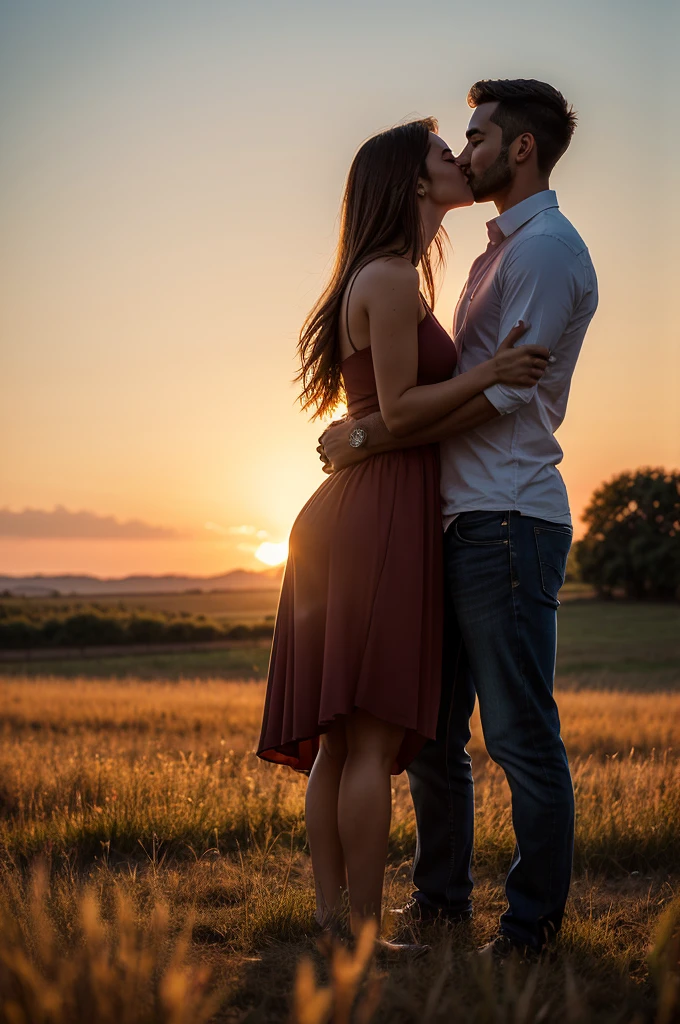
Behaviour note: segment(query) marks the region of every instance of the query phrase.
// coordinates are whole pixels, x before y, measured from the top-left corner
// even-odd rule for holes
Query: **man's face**
[[[465,148],[457,158],[457,162],[467,179],[476,202],[491,200],[510,185],[513,177],[508,158],[508,148],[502,145],[502,128],[490,120],[498,105],[497,101],[479,105],[474,110],[466,132],[467,144]]]

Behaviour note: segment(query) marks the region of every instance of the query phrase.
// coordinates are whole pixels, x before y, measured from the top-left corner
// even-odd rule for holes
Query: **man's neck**
[[[493,200],[499,215],[504,213],[533,195],[537,194],[550,188],[549,176],[545,178],[528,182],[522,182],[514,181],[506,192],[493,197]]]

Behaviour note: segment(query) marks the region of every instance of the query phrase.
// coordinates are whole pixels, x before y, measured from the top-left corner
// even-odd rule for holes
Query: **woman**
[[[391,813],[390,773],[400,773],[436,729],[440,687],[442,635],[442,526],[440,514],[438,445],[429,445],[381,454],[329,477],[310,499],[294,523],[274,635],[259,757],[310,772],[306,799],[306,821],[316,887],[318,925],[328,928],[340,912],[348,888],[352,931],[356,934],[367,918],[379,919]],[[379,409],[390,431],[405,435],[434,422],[496,382],[532,386],[545,369],[546,350],[530,346],[511,348],[524,331],[521,325],[510,333],[495,358],[455,378],[455,345],[431,313],[434,301],[433,247],[442,259],[442,219],[447,211],[473,203],[468,184],[431,118],[404,124],[369,139],[356,154],[346,183],[337,256],[331,282],[303,326],[299,346],[302,407],[326,416],[345,396],[351,417],[358,418]],[[420,295],[418,266],[427,292],[427,304]]]

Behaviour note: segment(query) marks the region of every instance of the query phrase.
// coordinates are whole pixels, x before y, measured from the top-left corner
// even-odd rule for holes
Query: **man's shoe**
[[[428,954],[432,950],[429,945],[418,943],[405,943],[389,941],[382,939],[376,941],[375,949],[376,959],[379,964],[406,962],[412,961]]]
[[[541,962],[547,955],[547,948],[541,950],[516,941],[503,933],[499,933],[494,939],[477,950],[478,955],[491,957],[494,965],[501,966],[513,957],[520,964],[535,964]]]
[[[403,907],[391,908],[389,913],[394,915],[395,922],[404,927],[419,927],[437,923],[455,925],[471,922],[472,911],[449,912],[418,900],[414,896]]]

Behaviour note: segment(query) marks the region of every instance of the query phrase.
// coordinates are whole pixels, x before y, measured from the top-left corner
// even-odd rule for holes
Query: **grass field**
[[[254,754],[264,692],[262,683],[230,681],[214,661],[211,678],[185,679],[191,664],[170,673],[160,661],[146,679],[73,677],[5,673],[0,680],[0,871],[5,895],[0,910],[0,1022],[157,1021],[283,1022],[290,1019],[295,973],[301,957],[310,956],[322,981],[329,973],[309,934],[314,897],[303,822],[304,777],[257,761]],[[677,607],[582,603],[565,604],[560,612],[561,646],[558,673],[563,730],[572,765],[578,806],[574,884],[557,959],[528,975],[511,971],[496,979],[468,960],[468,953],[492,934],[503,903],[502,881],[513,850],[506,781],[485,753],[477,720],[471,745],[476,783],[475,917],[471,929],[430,929],[433,953],[424,961],[382,969],[367,985],[355,1019],[380,1022],[525,1022],[552,1021],[671,1024],[680,1010],[672,933],[680,880],[680,611]],[[385,904],[397,905],[408,897],[414,826],[406,779],[397,778]],[[322,1021],[325,993],[314,993],[304,972],[298,979],[298,1024]],[[352,991],[352,968],[337,959],[330,978],[335,988],[335,1021],[342,1022],[342,977]],[[657,953],[648,957],[656,933]]]

